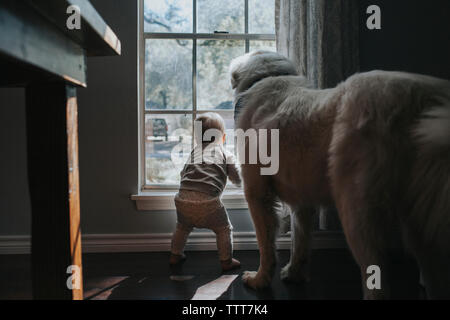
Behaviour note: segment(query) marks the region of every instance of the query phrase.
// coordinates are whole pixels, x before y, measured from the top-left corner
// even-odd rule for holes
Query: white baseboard
[[[26,254],[30,253],[30,237],[28,236],[24,236],[20,235],[22,236],[0,236],[0,254]]]
[[[82,249],[84,253],[132,252],[158,252],[170,250],[171,237],[172,233],[160,233],[156,234],[85,234],[82,238]],[[30,236],[0,236],[0,254],[30,254]],[[313,233],[312,248],[315,249],[342,248],[347,246],[342,232],[324,231]],[[211,232],[194,232],[190,236],[185,250],[199,251],[216,250],[216,236]],[[233,246],[234,250],[257,250],[258,248],[255,232],[233,232]],[[291,240],[290,235],[280,236],[277,240],[277,249],[290,249]]]

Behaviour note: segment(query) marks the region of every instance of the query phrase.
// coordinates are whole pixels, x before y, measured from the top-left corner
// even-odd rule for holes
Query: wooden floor
[[[85,299],[151,299],[161,300],[180,299],[191,299],[197,288],[220,277],[221,273],[216,252],[187,252],[188,259],[180,268],[168,268],[168,253],[121,253],[87,254],[83,255],[84,272]],[[246,300],[270,299],[283,300],[314,299],[361,299],[360,279],[359,270],[348,251],[344,249],[334,249],[332,250],[315,250],[312,255],[311,270],[311,282],[302,285],[288,284],[280,281],[279,270],[289,259],[289,251],[279,251],[279,260],[277,272],[270,289],[259,292],[249,289],[243,285],[239,276],[219,299]],[[31,299],[30,264],[29,255],[1,255],[0,260],[0,299]],[[397,259],[393,265],[394,286],[392,292],[395,299],[418,299],[421,295],[418,282],[418,272],[409,260]],[[257,251],[236,251],[235,256],[242,262],[242,268],[228,273],[241,275],[244,270],[256,270],[259,263],[259,255]]]

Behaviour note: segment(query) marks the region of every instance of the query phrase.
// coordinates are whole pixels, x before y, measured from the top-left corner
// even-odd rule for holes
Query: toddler
[[[232,228],[225,208],[220,198],[227,182],[227,177],[236,185],[240,185],[241,181],[238,170],[235,164],[233,155],[226,151],[223,145],[225,141],[225,124],[223,118],[215,113],[206,113],[199,116],[196,120],[196,126],[201,124],[201,138],[199,129],[194,135],[196,145],[192,151],[189,159],[181,172],[181,180],[179,192],[174,198],[177,211],[177,220],[176,229],[172,238],[170,265],[181,263],[185,258],[183,251],[189,234],[194,227],[211,229],[216,235],[217,246],[222,269],[226,271],[240,267],[240,262],[232,257]],[[213,131],[213,139],[207,136]]]

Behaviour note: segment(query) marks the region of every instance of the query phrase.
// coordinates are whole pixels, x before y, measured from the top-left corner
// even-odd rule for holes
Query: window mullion
[[[192,105],[194,113],[196,112],[197,108],[197,39],[193,39],[192,58],[192,101],[193,105]]]
[[[197,104],[197,39],[195,36],[197,33],[197,0],[193,0],[193,34],[194,36],[193,41],[192,74],[192,95],[193,93],[192,100],[193,106],[192,123],[192,136],[191,147],[195,146],[194,145],[194,122],[196,118]]]
[[[249,11],[248,1],[250,0],[245,0],[245,34],[248,35],[249,31],[249,14],[248,9]],[[248,53],[249,51],[249,41],[248,37],[246,37],[245,42],[245,53]]]
[[[197,0],[193,0],[193,33],[196,34],[197,32]]]
[[[225,34],[203,33],[158,33],[144,32],[144,39],[206,39],[229,40],[243,40],[247,39],[252,40],[260,40],[275,41],[275,34],[244,34],[246,33],[238,34]]]
[[[245,34],[248,34],[249,32],[249,8],[248,1],[250,0],[245,0]]]
[[[192,114],[195,113],[191,110],[179,109],[181,110],[175,109],[151,109],[149,110],[145,110],[145,114],[160,114],[175,115]]]
[[[195,146],[194,145],[194,120],[196,119],[197,105],[197,40],[193,38],[193,48],[192,77],[192,95],[193,93],[192,101],[193,105],[192,118],[192,136],[191,147]]]

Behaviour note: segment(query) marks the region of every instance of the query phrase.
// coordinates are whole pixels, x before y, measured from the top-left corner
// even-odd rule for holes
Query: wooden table
[[[33,295],[34,299],[83,299],[82,276],[78,158],[78,128],[76,87],[87,87],[86,75],[87,71],[86,58],[92,56],[120,55],[121,45],[119,40],[88,0],[1,0],[0,8],[0,86],[26,87],[26,112],[28,176],[32,211],[32,275]],[[75,11],[67,13],[68,7],[74,5],[80,9],[80,29],[69,30],[66,23]]]

